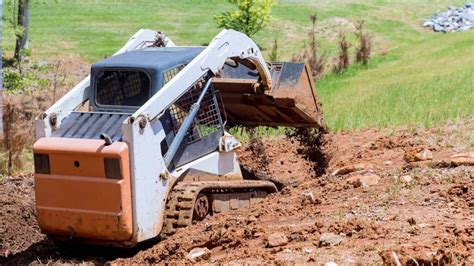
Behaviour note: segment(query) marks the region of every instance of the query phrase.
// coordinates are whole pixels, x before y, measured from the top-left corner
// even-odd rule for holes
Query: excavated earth
[[[251,142],[243,147],[239,153],[244,171],[248,177],[272,180],[282,189],[262,202],[249,208],[210,217],[183,230],[165,240],[154,240],[129,250],[86,246],[58,247],[40,232],[35,220],[33,180],[31,173],[5,178],[0,182],[0,264],[53,263],[189,263],[271,263],[298,264],[302,263],[321,264],[332,262],[339,264],[387,264],[391,265],[474,264],[474,168],[467,160],[455,164],[452,155],[474,151],[474,118],[466,121],[428,130],[418,129],[388,129],[326,134],[323,150],[329,159],[325,175],[315,175],[316,164],[307,160],[304,144],[282,137],[266,138],[256,144]],[[189,254],[197,248],[202,248],[204,255],[190,258]]]

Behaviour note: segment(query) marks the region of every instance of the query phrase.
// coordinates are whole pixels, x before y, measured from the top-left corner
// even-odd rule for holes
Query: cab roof
[[[206,48],[204,47],[157,47],[155,48],[147,48],[128,52],[113,56],[98,62],[92,65],[92,69],[111,68],[143,68],[141,69],[160,71],[173,67],[182,63],[187,63],[193,59]]]

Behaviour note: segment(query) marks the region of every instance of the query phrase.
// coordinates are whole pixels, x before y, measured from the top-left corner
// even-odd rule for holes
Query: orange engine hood
[[[95,240],[116,241],[126,241],[132,238],[133,231],[132,218],[130,174],[128,145],[123,142],[116,142],[106,147],[103,140],[60,138],[40,138],[34,145],[33,150],[35,155],[47,155],[49,159],[49,174],[35,173],[35,186],[37,217],[39,225],[42,231],[47,234],[71,238],[79,238]],[[113,158],[118,159],[120,163],[121,179],[112,179],[106,177],[104,158]]]

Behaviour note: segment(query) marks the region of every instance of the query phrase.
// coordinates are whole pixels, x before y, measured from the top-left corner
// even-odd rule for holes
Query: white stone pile
[[[441,32],[446,33],[451,32],[466,31],[470,29],[474,28],[474,3],[470,2],[465,4],[461,7],[456,7],[450,6],[446,12],[439,12],[433,15],[432,18],[424,22],[423,27],[430,27],[436,32]]]

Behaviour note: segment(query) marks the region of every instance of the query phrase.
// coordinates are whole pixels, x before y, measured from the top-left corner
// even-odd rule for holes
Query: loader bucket
[[[308,127],[323,128],[323,117],[320,103],[315,91],[314,83],[310,73],[309,67],[302,63],[294,63],[287,62],[283,63],[273,63],[271,71],[272,75],[272,89],[263,93],[258,92],[258,76],[257,72],[244,65],[240,64],[237,66],[225,66],[219,78],[213,79],[213,86],[219,92],[227,118],[227,124],[231,126],[277,126],[300,127]]]

